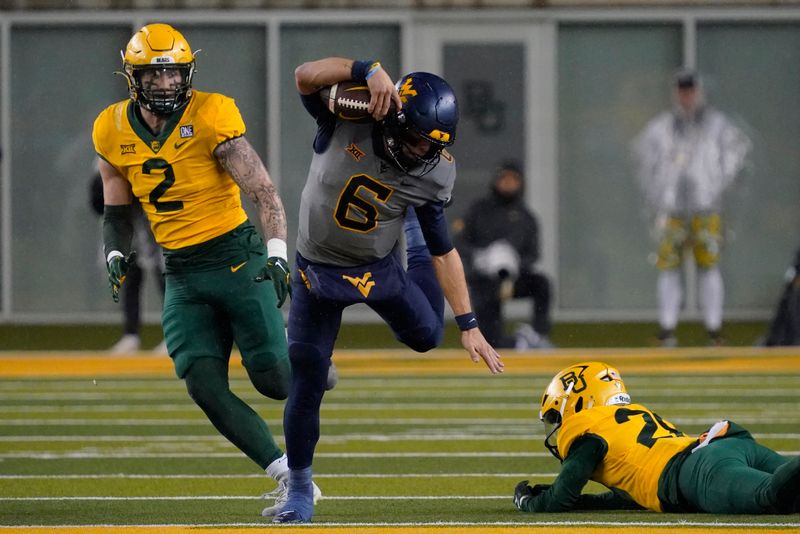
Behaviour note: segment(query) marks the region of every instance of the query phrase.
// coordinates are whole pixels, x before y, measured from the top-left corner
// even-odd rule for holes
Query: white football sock
[[[657,288],[659,308],[659,324],[662,329],[671,331],[675,329],[678,321],[678,318],[683,296],[680,271],[675,269],[660,272],[657,283]]]
[[[716,332],[721,328],[724,297],[724,286],[720,271],[716,266],[712,268],[699,271],[699,290],[705,327],[710,332]]]
[[[268,476],[269,476],[276,480],[280,480],[284,479],[288,477],[289,470],[288,465],[288,459],[285,453],[281,457],[273,461],[265,470]]]

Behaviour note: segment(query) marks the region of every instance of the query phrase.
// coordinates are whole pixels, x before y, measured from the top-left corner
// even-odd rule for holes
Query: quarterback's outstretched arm
[[[250,143],[243,137],[238,137],[221,143],[215,150],[214,154],[218,161],[257,208],[261,226],[266,240],[274,238],[286,241],[287,235],[287,224],[285,212],[281,200],[269,175],[262,161]]]
[[[432,256],[433,264],[439,283],[447,300],[455,315],[462,315],[472,311],[462,262],[459,253],[455,248],[442,255]],[[501,373],[504,369],[504,365],[495,349],[487,342],[478,327],[462,331],[461,341],[463,346],[474,362],[483,361],[493,374]]]
[[[398,110],[402,108],[402,103],[395,87],[393,81],[377,61],[368,65],[366,73],[354,72],[354,63],[357,71],[362,70],[363,62],[356,62],[351,59],[336,57],[330,57],[301,64],[295,70],[295,79],[298,92],[302,95],[309,95],[329,85],[348,80],[365,81],[370,91],[370,102],[368,110],[376,120],[381,120],[388,113],[390,105],[393,101]]]

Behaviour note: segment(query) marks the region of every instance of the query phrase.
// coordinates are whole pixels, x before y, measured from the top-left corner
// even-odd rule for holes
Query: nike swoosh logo
[[[230,268],[231,272],[235,272],[234,273],[241,269],[247,262],[247,261],[235,266],[230,266]]]
[[[175,142],[174,146],[177,150],[179,148],[188,142],[191,139],[187,139],[181,142]]]

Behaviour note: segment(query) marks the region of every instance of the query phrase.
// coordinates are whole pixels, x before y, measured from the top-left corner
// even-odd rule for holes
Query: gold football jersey
[[[558,451],[564,459],[575,439],[588,434],[598,436],[606,442],[608,449],[604,459],[592,475],[592,479],[610,488],[618,488],[625,491],[640,505],[655,511],[663,511],[657,494],[659,477],[669,460],[692,444],[697,443],[697,438],[687,436],[678,430],[670,423],[641,405],[633,404],[625,406],[599,406],[580,412],[566,420],[560,429],[557,441]]]
[[[248,218],[241,205],[240,189],[215,158],[213,151],[223,141],[244,135],[245,125],[233,99],[220,94],[195,91],[187,107],[172,116],[163,132],[155,136],[147,129],[134,111],[135,105],[129,99],[107,107],[96,119],[93,130],[93,140],[97,154],[118,170],[130,182],[133,193],[139,200],[150,222],[156,241],[166,249],[175,250],[205,242],[235,228]]]

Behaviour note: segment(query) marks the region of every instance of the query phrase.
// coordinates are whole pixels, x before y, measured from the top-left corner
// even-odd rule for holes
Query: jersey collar
[[[156,154],[164,144],[164,143],[174,130],[180,121],[185,111],[191,104],[193,99],[189,99],[191,100],[182,108],[171,114],[163,131],[157,135],[153,135],[148,128],[142,121],[136,111],[136,104],[132,101],[128,100],[127,114],[129,122],[133,130],[140,139]]]

